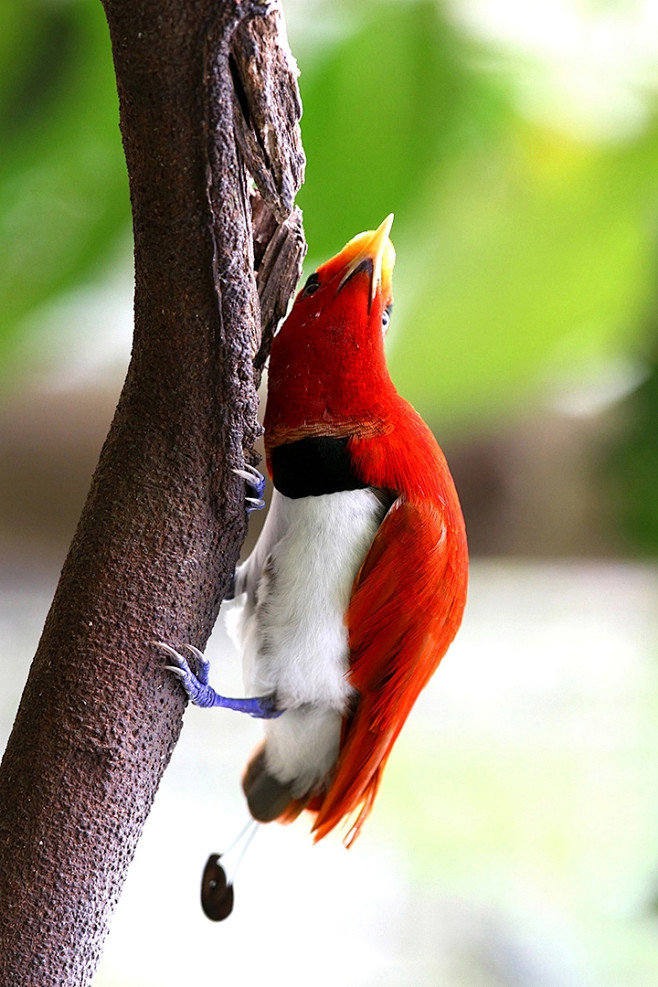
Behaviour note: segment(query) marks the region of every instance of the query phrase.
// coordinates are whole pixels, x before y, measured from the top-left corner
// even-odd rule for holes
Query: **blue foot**
[[[245,464],[244,468],[238,469],[232,469],[235,474],[245,480],[246,484],[253,492],[255,496],[249,496],[245,497],[247,514],[255,510],[262,510],[265,506],[265,501],[263,497],[265,486],[265,478],[259,471],[249,464]]]
[[[274,695],[250,698],[230,698],[219,695],[208,683],[209,663],[201,651],[190,645],[184,645],[195,657],[199,663],[199,674],[194,674],[186,658],[170,646],[162,642],[153,642],[159,647],[163,648],[176,663],[165,667],[179,678],[191,702],[201,707],[208,708],[217,706],[245,713],[255,718],[272,719],[281,715],[285,711],[276,708],[276,699]]]

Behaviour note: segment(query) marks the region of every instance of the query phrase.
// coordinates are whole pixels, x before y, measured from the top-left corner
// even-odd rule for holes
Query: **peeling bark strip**
[[[240,400],[244,380],[253,381],[253,359],[261,345],[261,328],[254,271],[253,239],[247,172],[253,176],[264,204],[259,211],[261,218],[266,206],[276,222],[270,237],[278,243],[277,257],[294,250],[296,264],[288,274],[286,304],[300,274],[304,248],[303,233],[286,222],[294,207],[294,199],[303,179],[305,162],[298,125],[302,110],[296,83],[297,69],[287,46],[283,16],[274,4],[255,2],[246,16],[243,3],[223,6],[206,40],[204,83],[207,93],[206,101],[208,202],[212,219],[215,279],[220,304],[221,324],[240,322],[244,328],[243,335],[221,333],[225,364],[234,367],[237,377],[231,380],[224,374],[219,404],[230,413],[235,413],[233,394]],[[241,418],[249,424],[242,441],[234,429],[229,430],[230,451],[238,465],[244,448],[250,452],[259,433],[256,416],[256,395],[252,388],[248,405],[241,409]],[[248,326],[251,337],[251,350],[243,350]]]
[[[77,987],[91,983],[114,908],[156,790],[179,734],[185,701],[150,642],[155,639],[205,646],[245,535],[244,487],[230,470],[250,453],[257,431],[253,359],[261,369],[273,328],[298,280],[304,248],[300,217],[292,208],[303,170],[295,73],[277,6],[233,0],[105,0],[120,98],[120,122],[130,182],[135,244],[135,337],[130,369],[42,635],[0,771],[0,984],[15,987]],[[263,195],[254,202],[254,247],[246,161]],[[257,292],[263,303],[264,342],[262,347]]]
[[[296,82],[298,72],[287,47],[280,44],[279,39],[286,36],[281,13],[273,7],[267,20],[243,20],[236,28],[230,58],[235,93],[238,101],[234,105],[236,138],[249,171],[253,176],[264,200],[278,222],[283,223],[293,210],[296,195],[303,181],[305,160],[301,144],[290,140],[291,135],[297,136],[302,109]],[[210,107],[217,105],[210,99]]]
[[[300,277],[302,262],[306,249],[300,209],[296,207],[286,221],[277,225],[258,197],[254,196],[252,200],[254,231],[254,250],[262,332],[259,349],[254,358],[255,380],[257,387],[269,353],[274,332],[286,312],[291,295]],[[272,227],[274,231],[263,233],[263,229],[268,231]]]

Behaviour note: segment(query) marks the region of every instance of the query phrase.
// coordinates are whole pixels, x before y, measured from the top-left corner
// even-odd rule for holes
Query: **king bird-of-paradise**
[[[372,807],[388,756],[415,700],[433,673],[459,628],[466,600],[468,560],[464,523],[453,480],[443,455],[428,426],[395,389],[385,364],[384,339],[392,308],[392,273],[396,254],[389,238],[391,215],[375,231],[362,232],[308,278],[272,344],[264,425],[267,468],[274,488],[267,519],[252,554],[236,570],[234,587],[247,700],[221,697],[208,685],[208,666],[200,652],[190,648],[200,662],[197,676],[181,653],[167,647],[188,696],[196,705],[232,707],[265,719],[265,736],[246,768],[243,785],[251,815],[258,821],[291,821],[306,809],[313,814],[312,832],[317,841],[348,820],[347,846],[355,839]],[[260,506],[263,478],[250,468],[238,471],[252,488],[251,505]]]

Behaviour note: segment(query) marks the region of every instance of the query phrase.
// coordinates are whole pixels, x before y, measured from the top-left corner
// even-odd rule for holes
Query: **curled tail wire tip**
[[[234,901],[234,895],[233,884],[228,882],[225,870],[219,862],[221,854],[210,854],[204,869],[201,888],[201,903],[204,914],[212,921],[222,921],[230,915],[233,909]]]
[[[201,887],[201,903],[204,914],[212,921],[223,921],[231,914],[234,904],[234,881],[239,866],[258,828],[258,823],[251,818],[224,854],[211,854],[206,863],[203,873]],[[220,862],[220,858],[229,856],[233,850],[238,855],[232,868],[227,864],[232,872],[230,880],[224,867]]]

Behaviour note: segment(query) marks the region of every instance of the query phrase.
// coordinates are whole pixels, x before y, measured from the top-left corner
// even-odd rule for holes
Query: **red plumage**
[[[292,819],[305,807],[315,812],[314,834],[319,840],[348,816],[354,820],[346,842],[354,840],[371,808],[388,755],[417,697],[435,670],[459,628],[466,600],[468,560],[465,530],[456,490],[444,457],[431,432],[413,408],[399,396],[389,376],[384,355],[382,320],[391,300],[391,276],[395,253],[387,237],[390,221],[374,233],[362,234],[318,270],[312,292],[301,291],[289,316],[272,344],[264,435],[269,466],[276,447],[316,435],[344,438],[353,473],[363,484],[382,490],[392,503],[356,576],[345,618],[349,643],[349,682],[357,691],[357,699],[344,719],[337,763],[321,789],[291,803],[280,819]]]
[[[422,480],[409,473],[409,491],[401,491],[382,524],[356,580],[347,615],[351,660],[349,679],[360,695],[353,714],[345,723],[336,770],[318,812],[314,830],[319,839],[341,820],[363,806],[349,837],[355,839],[371,807],[387,757],[419,693],[428,682],[459,628],[466,599],[467,555],[464,527],[452,479],[438,447],[428,431],[425,438],[428,453],[442,465],[433,495],[420,497],[417,492]],[[362,440],[363,456],[378,440]]]

